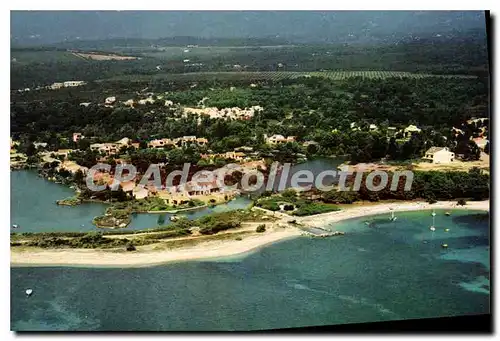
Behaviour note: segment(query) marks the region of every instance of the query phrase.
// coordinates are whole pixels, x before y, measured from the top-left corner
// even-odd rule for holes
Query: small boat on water
[[[391,218],[390,219],[391,221],[395,221],[397,218],[394,213],[394,211],[392,211],[391,214]]]
[[[25,292],[28,297],[32,295],[33,291],[32,289],[27,289]]]
[[[430,229],[431,231],[435,231],[436,230],[434,226],[431,226]]]
[[[449,232],[449,228],[447,228],[443,231],[448,232]]]
[[[442,246],[441,244],[442,248],[448,248],[448,244],[442,244]]]
[[[174,222],[178,220],[180,218],[176,215],[172,215],[170,218],[170,221]]]
[[[446,212],[445,213],[446,216],[450,216],[452,214],[448,211]]]
[[[433,211],[431,214],[433,217],[437,215],[436,214],[434,210]]]
[[[13,223],[12,228],[16,229],[20,227],[16,224],[14,224]]]

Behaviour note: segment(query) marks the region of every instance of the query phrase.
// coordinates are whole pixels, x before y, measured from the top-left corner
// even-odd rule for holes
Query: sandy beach
[[[158,265],[163,263],[205,259],[233,256],[246,253],[276,242],[300,236],[304,233],[299,229],[290,225],[286,227],[279,227],[285,225],[277,223],[274,228],[270,229],[263,233],[255,233],[244,237],[240,240],[233,239],[204,241],[191,246],[168,249],[153,250],[146,248],[131,252],[111,250],[75,249],[51,249],[29,248],[21,249],[11,248],[11,266],[81,266],[104,267],[134,267]],[[403,202],[385,203],[370,205],[353,205],[346,209],[339,211],[299,218],[290,216],[281,218],[281,222],[285,223],[288,220],[294,220],[307,226],[318,227],[348,219],[392,212],[439,209],[449,209],[478,210],[489,211],[489,201],[468,202],[466,206],[457,206],[455,201],[443,201],[431,205],[426,202]]]
[[[168,250],[153,250],[143,251],[139,249],[133,252],[104,250],[82,249],[48,249],[32,248],[21,250],[11,249],[11,265],[16,266],[84,266],[107,267],[130,267],[149,266],[172,262],[206,259],[233,256],[251,251],[272,243],[301,235],[301,231],[295,228],[276,228],[267,232],[243,237],[242,240],[220,240],[203,242],[196,245]]]
[[[490,202],[488,200],[484,201],[470,201],[464,206],[458,206],[456,201],[440,201],[434,204],[430,204],[424,201],[384,203],[366,206],[353,204],[350,208],[340,211],[332,212],[299,218],[297,221],[306,225],[315,227],[319,227],[344,220],[367,216],[387,213],[388,214],[392,211],[397,212],[423,210],[442,209],[451,209],[476,210],[489,211]]]

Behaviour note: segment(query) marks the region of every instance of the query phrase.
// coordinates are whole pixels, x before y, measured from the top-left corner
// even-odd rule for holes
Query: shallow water
[[[74,207],[57,205],[56,201],[74,195],[74,191],[68,187],[48,181],[38,176],[35,171],[11,171],[11,225],[16,224],[21,228],[10,230],[14,232],[38,232],[61,231],[94,231],[98,229],[92,224],[92,218],[103,214],[107,205],[100,203],[85,203]],[[131,224],[123,230],[136,230],[156,227],[160,225],[169,225],[171,214],[141,214],[133,214]],[[240,196],[226,204],[216,206],[212,208],[204,208],[179,214],[194,219],[215,212],[226,211],[248,207],[250,200]]]
[[[303,237],[281,242],[246,255],[217,260],[178,263],[145,268],[112,269],[82,268],[11,268],[11,330],[173,330],[248,330],[362,322],[486,313],[490,313],[489,224],[483,213],[454,210],[449,218],[436,209],[436,232],[430,232],[431,211],[398,213],[397,221],[389,222],[384,215],[344,221],[335,225],[336,229],[348,231],[345,236],[320,239]],[[28,299],[23,292],[32,287],[35,293]],[[368,227],[364,221],[375,220],[373,227]],[[449,249],[440,248],[443,243],[448,243]]]

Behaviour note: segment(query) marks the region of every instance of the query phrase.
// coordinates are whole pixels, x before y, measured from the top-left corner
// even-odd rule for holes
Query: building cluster
[[[229,152],[213,154],[200,154],[201,158],[206,160],[223,159],[230,159],[238,161],[242,161],[246,159],[247,157],[245,153],[241,152],[233,151],[229,151]]]
[[[139,176],[132,180],[118,183],[123,192],[129,193],[136,199],[143,199],[149,197],[158,197],[164,200],[166,204],[173,205],[178,205],[187,203],[192,200],[200,200],[207,203],[212,202],[219,202],[226,201],[239,193],[237,189],[230,189],[225,186],[221,186],[221,183],[217,181],[217,176],[223,172],[223,174],[229,174],[235,171],[245,172],[260,169],[266,169],[265,160],[257,160],[242,163],[237,166],[233,165],[230,169],[227,165],[213,171],[210,175],[206,173],[197,174],[196,178],[181,184],[170,186],[155,187],[152,180],[145,185],[139,184],[140,178]],[[95,172],[93,179],[98,184],[106,184],[110,186],[114,185],[114,179],[112,174],[101,172]]]
[[[208,140],[205,138],[198,138],[195,136],[185,136],[181,137],[172,139],[168,138],[156,139],[149,142],[148,145],[149,148],[161,149],[167,146],[180,147],[192,145],[202,146],[206,146],[208,144]]]
[[[130,146],[135,148],[139,148],[139,143],[132,143],[130,139],[125,137],[120,140],[113,143],[95,143],[90,145],[90,149],[93,151],[97,151],[106,155],[113,155],[118,153],[122,147],[126,146]]]
[[[64,82],[56,82],[48,86],[47,88],[54,90],[69,87],[73,87],[82,86],[86,84],[86,82],[82,81],[66,81]]]
[[[254,117],[255,113],[262,111],[264,109],[260,106],[254,106],[242,109],[238,107],[226,108],[219,109],[215,107],[202,108],[198,108],[184,107],[184,113],[190,115],[207,116],[214,119],[225,119],[244,120],[248,120]]]

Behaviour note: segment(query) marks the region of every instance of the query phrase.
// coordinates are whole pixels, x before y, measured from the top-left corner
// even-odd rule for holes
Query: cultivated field
[[[133,60],[137,59],[137,57],[127,56],[123,56],[112,54],[105,54],[91,53],[73,52],[72,54],[77,57],[86,60],[95,60],[99,61],[108,60]]]
[[[33,63],[38,63],[61,62],[73,62],[78,61],[78,57],[74,56],[72,53],[64,51],[11,51],[11,61],[12,65],[21,65]]]
[[[340,80],[355,77],[359,77],[375,79],[400,78],[407,78],[418,79],[430,77],[453,78],[476,78],[476,76],[462,75],[437,75],[433,74],[417,73],[394,71],[325,71],[303,72],[279,71],[251,72],[240,71],[242,72],[199,72],[172,74],[159,74],[150,76],[140,75],[129,75],[113,77],[105,80],[111,80],[144,81],[154,79],[166,79],[174,81],[187,81],[210,80],[216,79],[221,80],[241,80],[243,79],[252,81],[267,80],[272,80],[293,79],[301,77],[322,77],[334,80]]]

